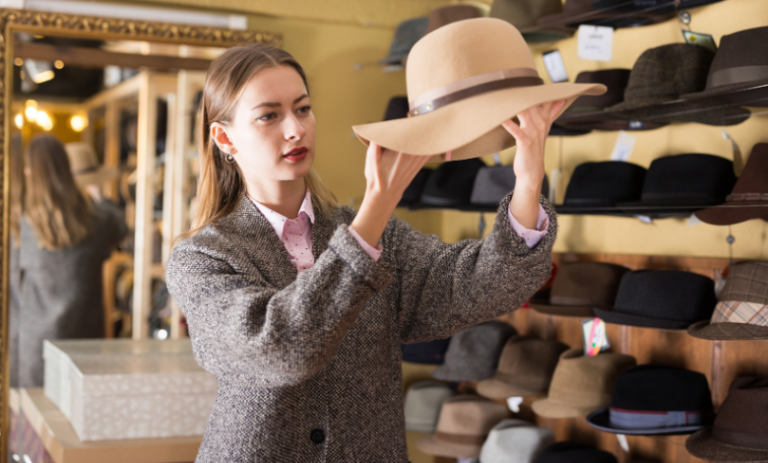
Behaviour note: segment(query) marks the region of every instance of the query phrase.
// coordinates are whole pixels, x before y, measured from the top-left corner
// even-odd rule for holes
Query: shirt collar
[[[278,236],[282,238],[285,225],[287,221],[291,220],[255,200],[254,198],[248,195],[249,198],[269,222],[272,226]],[[297,220],[301,218],[303,212],[309,219],[311,224],[314,224],[315,218],[311,198],[311,193],[308,188],[298,214]]]

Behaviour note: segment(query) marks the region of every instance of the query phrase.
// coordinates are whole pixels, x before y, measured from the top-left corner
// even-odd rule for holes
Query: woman
[[[40,135],[32,138],[24,154],[24,174],[26,182],[23,193],[23,219],[20,224],[20,289],[21,295],[19,315],[19,383],[21,387],[43,387],[43,339],[99,338],[104,336],[104,323],[102,265],[128,231],[118,209],[106,200],[93,200],[81,192],[71,171],[67,152],[59,140],[52,135]]]
[[[508,120],[504,125],[519,143],[516,159],[517,190],[503,201],[493,232],[483,240],[444,244],[435,236],[425,236],[391,216],[406,187],[428,158],[392,152],[371,144],[366,160],[367,189],[359,211],[340,206],[310,167],[315,155],[315,124],[303,68],[286,52],[272,47],[252,46],[228,49],[209,67],[201,106],[199,202],[191,236],[175,246],[166,269],[169,290],[185,314],[197,361],[218,378],[219,390],[197,462],[359,461],[374,462],[407,461],[402,403],[401,344],[443,338],[459,330],[516,309],[548,278],[556,226],[553,209],[540,196],[545,138],[552,119],[565,102],[544,104],[519,115],[521,127]],[[514,224],[526,233],[544,235],[531,249],[513,228]]]

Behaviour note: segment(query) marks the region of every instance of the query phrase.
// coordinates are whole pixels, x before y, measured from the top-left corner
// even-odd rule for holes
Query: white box
[[[200,435],[204,433],[216,394],[217,384],[213,376],[199,367],[192,354],[190,340],[86,340],[44,341],[45,374],[45,394],[66,416],[82,441],[141,438],[175,437]]]

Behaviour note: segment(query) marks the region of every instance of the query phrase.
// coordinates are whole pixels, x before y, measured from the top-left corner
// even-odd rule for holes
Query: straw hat
[[[100,164],[95,151],[90,144],[83,142],[72,142],[66,144],[65,147],[69,160],[72,173],[77,184],[81,187],[94,184],[100,184],[115,179],[119,174],[119,169],[117,166],[107,167]]]
[[[410,106],[409,118],[354,126],[354,133],[367,145],[371,141],[390,149],[416,155],[436,155],[439,159],[456,160],[472,158],[500,151],[514,145],[514,139],[500,124],[521,112],[538,104],[565,99],[564,111],[580,94],[597,95],[606,92],[606,87],[599,84],[560,83],[544,85],[535,68],[529,48],[518,30],[506,21],[493,18],[479,18],[460,21],[442,27],[424,37],[411,49],[406,70],[406,81]]]

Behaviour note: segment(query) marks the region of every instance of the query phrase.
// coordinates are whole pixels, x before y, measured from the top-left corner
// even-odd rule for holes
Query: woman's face
[[[226,126],[216,123],[212,125],[212,134],[219,146],[232,153],[248,183],[256,182],[289,181],[300,179],[308,174],[314,157],[315,139],[315,121],[306,87],[298,72],[289,65],[263,70],[254,75],[246,85],[237,104],[232,122]]]

